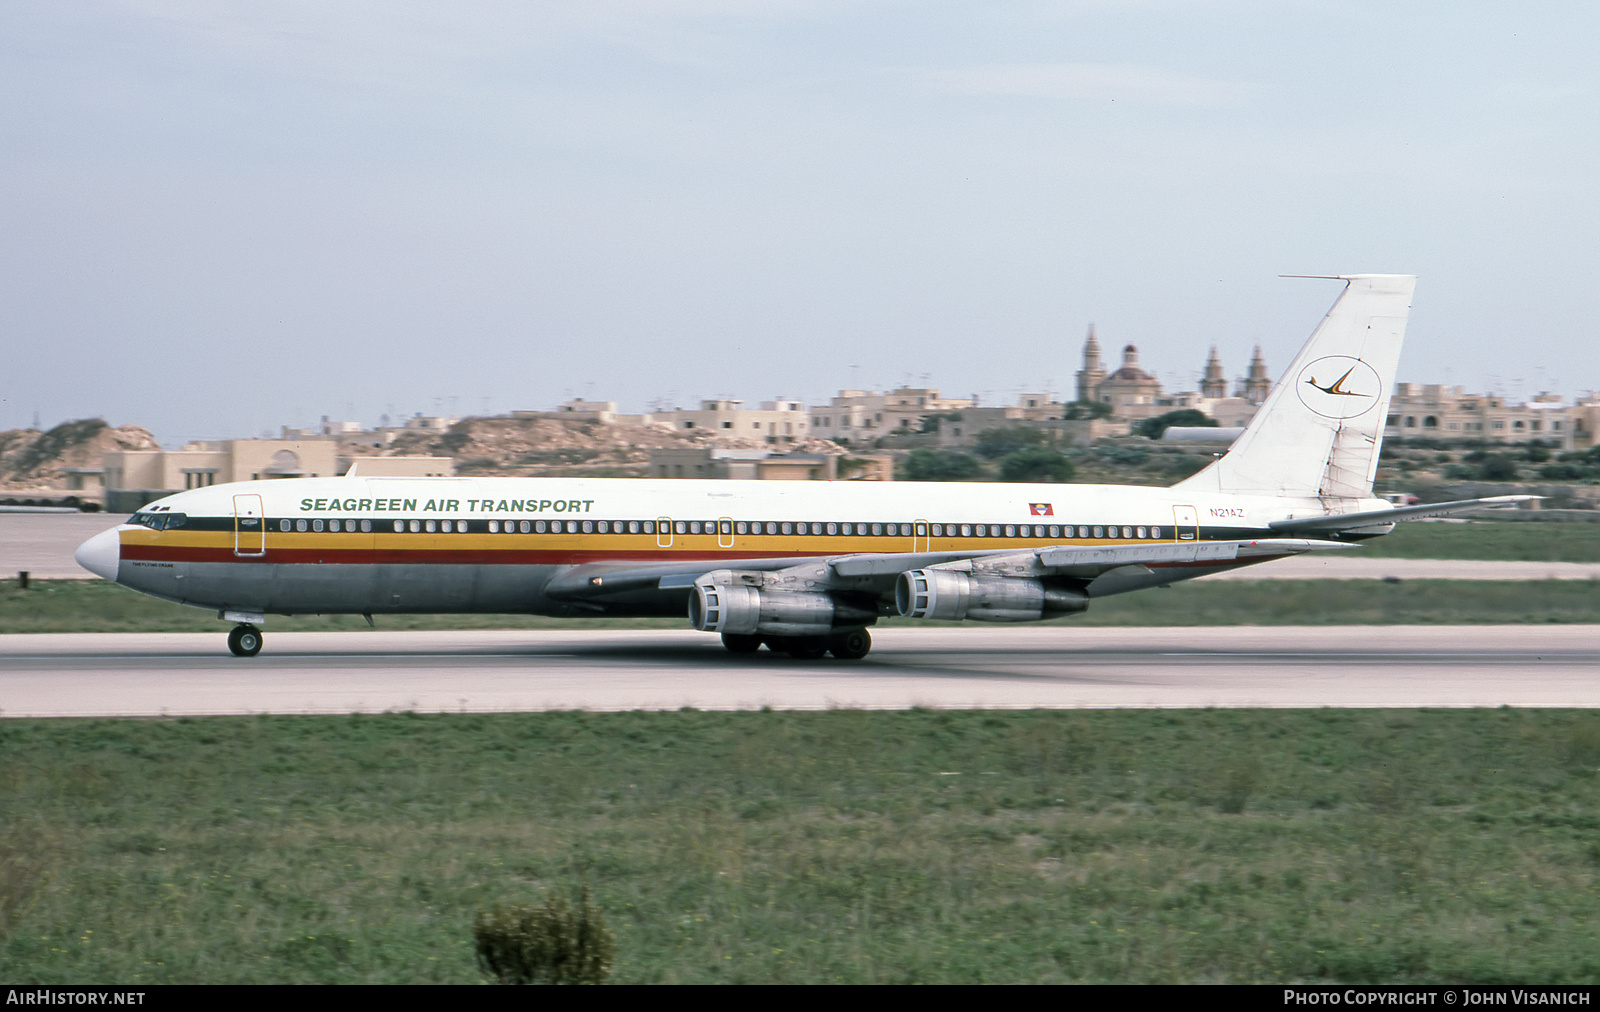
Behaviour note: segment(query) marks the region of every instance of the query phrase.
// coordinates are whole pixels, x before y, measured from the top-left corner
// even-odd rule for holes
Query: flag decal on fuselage
[[[1030,511],[1032,516],[1053,516],[1053,506],[1049,503],[1029,503]]]

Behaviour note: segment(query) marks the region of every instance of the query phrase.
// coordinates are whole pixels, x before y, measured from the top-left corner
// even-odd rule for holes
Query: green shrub
[[[1511,481],[1516,480],[1518,473],[1516,465],[1510,457],[1499,454],[1493,454],[1484,456],[1478,470],[1478,478],[1485,481]]]
[[[585,885],[576,909],[564,897],[550,896],[543,905],[500,907],[477,913],[473,929],[478,966],[504,984],[600,984],[610,973],[614,955],[614,934],[606,927],[601,912],[592,903],[589,887]]]
[[[976,452],[981,456],[992,460],[1001,458],[1023,449],[1043,446],[1051,442],[1051,434],[1045,430],[1031,427],[1008,427],[988,430],[979,434],[975,442]]]
[[[1173,426],[1216,427],[1218,422],[1197,409],[1187,408],[1165,413],[1159,416],[1141,421],[1134,426],[1134,431],[1153,440],[1160,439],[1166,429]]]
[[[950,481],[967,480],[978,475],[980,468],[978,461],[970,455],[956,451],[917,449],[911,452],[904,464],[902,473],[905,480],[920,481]]]
[[[1019,449],[1001,460],[1000,474],[1001,480],[1007,482],[1070,482],[1076,473],[1072,462],[1059,452],[1043,447]]]

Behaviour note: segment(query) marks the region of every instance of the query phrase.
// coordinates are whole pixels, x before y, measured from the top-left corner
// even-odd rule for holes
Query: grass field
[[[1463,581],[1417,580],[1394,584],[1372,581],[1203,581],[1097,600],[1086,614],[1055,620],[1056,624],[1131,626],[1261,624],[1419,624],[1600,622],[1600,592],[1591,581]],[[211,612],[162,602],[103,581],[40,581],[24,592],[13,583],[0,586],[0,634],[38,632],[225,632],[228,626]],[[379,629],[568,628],[687,628],[687,619],[555,619],[521,615],[405,615],[377,617]],[[267,626],[271,631],[361,630],[368,627],[359,616],[270,617]],[[882,621],[884,625],[929,625],[895,618]]]
[[[0,721],[0,964],[11,982],[468,982],[477,980],[468,930],[476,909],[588,883],[618,936],[617,982],[1334,981],[1571,982],[1600,980],[1600,712],[1500,711],[1242,711],[666,713],[207,718],[170,721]]]
[[[1411,522],[1398,524],[1391,534],[1364,542],[1362,548],[1352,553],[1389,558],[1470,559],[1497,561],[1545,561],[1600,562],[1600,524],[1576,522],[1553,522],[1543,523],[1475,521],[1467,523]]]

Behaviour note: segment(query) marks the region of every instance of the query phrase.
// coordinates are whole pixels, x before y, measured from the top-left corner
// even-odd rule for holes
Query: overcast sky
[[[149,426],[162,441],[249,435],[333,417],[545,408],[574,395],[619,401],[626,411],[717,396],[821,402],[839,388],[919,383],[997,403],[1023,390],[1069,393],[1089,322],[1112,354],[1131,341],[1168,388],[1192,389],[1212,343],[1234,377],[1259,342],[1274,373],[1285,365],[1337,293],[1338,284],[1276,275],[1399,271],[1421,276],[1400,378],[1521,394],[1600,388],[1600,327],[1596,324],[1600,4],[1572,3],[1210,2],[468,2],[237,2],[5,0],[0,18],[0,429],[93,416]]]

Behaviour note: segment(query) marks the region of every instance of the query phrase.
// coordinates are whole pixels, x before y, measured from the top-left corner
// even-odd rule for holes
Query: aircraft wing
[[[1064,575],[1092,576],[1126,565],[1180,566],[1188,564],[1274,558],[1317,550],[1355,547],[1347,543],[1302,539],[1274,538],[1239,541],[1204,541],[1106,547],[1086,546],[1056,546],[1020,553],[1013,551],[868,555],[843,556],[830,562],[833,569],[840,576],[896,575],[907,570],[971,560],[981,569],[987,564],[1011,562],[1025,566],[1032,559],[1036,568]]]
[[[1386,525],[1395,521],[1448,515],[1454,513],[1489,507],[1507,506],[1543,498],[1531,495],[1508,495],[1404,507],[1276,521],[1267,524],[1274,532],[1291,533],[1310,533],[1331,532]]]
[[[1295,538],[1270,538],[1234,541],[1206,541],[1112,546],[1053,546],[1022,552],[1012,550],[863,554],[826,557],[729,560],[687,560],[673,563],[611,562],[580,565],[562,574],[545,587],[545,594],[556,599],[602,605],[611,601],[635,600],[658,592],[689,589],[705,574],[721,570],[770,574],[766,579],[785,584],[787,576],[814,588],[850,590],[880,595],[891,593],[896,579],[909,570],[942,568],[1018,577],[1061,576],[1093,581],[1115,571],[1120,579],[1135,577],[1147,583],[1171,582],[1206,572],[1313,551],[1356,547],[1348,543]]]

